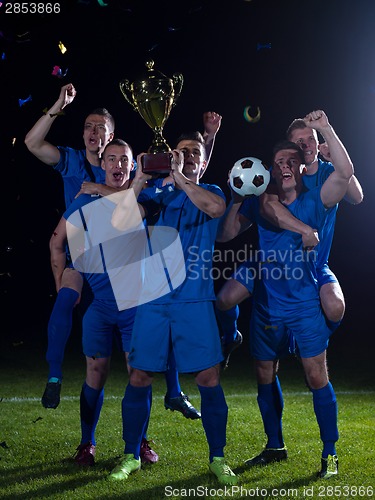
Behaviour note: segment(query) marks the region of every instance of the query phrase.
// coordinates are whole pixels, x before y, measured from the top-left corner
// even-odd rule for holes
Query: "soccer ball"
[[[249,196],[253,195],[258,196],[265,192],[270,180],[270,172],[260,159],[253,157],[245,157],[235,162],[235,163],[230,172],[230,186],[236,193],[242,196]]]

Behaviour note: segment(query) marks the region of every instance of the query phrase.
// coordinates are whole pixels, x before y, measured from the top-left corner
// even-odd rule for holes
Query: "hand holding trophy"
[[[145,77],[131,83],[126,78],[120,82],[120,89],[124,97],[136,112],[137,111],[154,132],[154,138],[151,145],[148,149],[147,154],[142,157],[142,170],[147,173],[152,174],[168,174],[170,171],[172,154],[169,146],[163,136],[163,128],[172,108],[174,107],[181,93],[183,82],[183,76],[179,73],[174,74],[171,78],[154,69],[154,61],[150,60],[146,64],[148,71]]]

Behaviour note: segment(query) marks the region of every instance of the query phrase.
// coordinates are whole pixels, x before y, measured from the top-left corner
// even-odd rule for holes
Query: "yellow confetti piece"
[[[15,136],[12,140],[12,146],[14,146],[16,142],[16,138]]]
[[[59,48],[63,55],[67,50],[66,47],[64,45],[60,40],[58,45],[59,47]]]

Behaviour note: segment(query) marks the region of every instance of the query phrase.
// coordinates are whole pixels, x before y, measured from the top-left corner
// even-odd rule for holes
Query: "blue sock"
[[[181,392],[181,386],[180,388],[179,378],[174,355],[172,348],[169,353],[168,362],[168,367],[165,373],[165,377],[167,389],[167,394],[170,398],[174,398],[179,396]]]
[[[209,449],[209,460],[211,463],[214,457],[224,457],[224,448],[226,444],[226,429],[227,425],[228,409],[223,391],[220,384],[214,387],[208,387],[198,386],[201,396],[201,407],[202,423],[205,431]]]
[[[68,288],[63,288],[59,290],[48,324],[48,344],[46,358],[49,365],[49,372],[48,379],[54,377],[62,380],[62,366],[66,344],[70,334],[72,326],[72,318],[74,305],[79,297],[78,291]]]
[[[284,448],[284,443],[282,433],[282,415],[284,404],[281,387],[277,375],[274,382],[270,384],[258,384],[258,395],[257,399],[264,426],[264,429],[268,439],[266,446],[266,448]]]
[[[97,390],[90,387],[85,382],[82,387],[80,398],[80,407],[81,429],[82,435],[81,440],[81,444],[91,441],[93,445],[96,445],[95,432],[103,403],[104,395],[104,388],[100,390]]]
[[[123,438],[125,442],[124,454],[132,454],[138,459],[140,455],[140,448],[141,442],[147,428],[150,412],[150,396],[152,388],[151,385],[144,387],[136,387],[129,384],[128,382],[122,402],[123,432]]]
[[[150,415],[150,413],[147,420],[147,421],[144,427],[142,439],[142,441],[145,440],[147,440],[147,432],[149,423]],[[151,386],[149,394],[149,402],[150,412],[151,414],[152,400],[152,386]]]
[[[330,455],[335,455],[336,451],[335,444],[339,438],[337,422],[337,403],[334,389],[329,381],[326,386],[318,390],[311,389],[313,396],[313,401],[314,409],[320,430],[320,436],[323,443],[323,447],[322,458],[326,458]]]
[[[234,341],[237,335],[237,321],[239,314],[239,306],[237,305],[225,311],[219,310],[215,305],[215,313],[218,324],[221,334],[222,340],[222,344],[226,345]]]

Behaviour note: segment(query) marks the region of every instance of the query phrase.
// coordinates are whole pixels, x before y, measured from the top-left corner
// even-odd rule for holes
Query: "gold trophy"
[[[129,103],[141,116],[154,132],[154,138],[151,145],[148,149],[147,154],[142,157],[142,168],[144,172],[156,174],[166,174],[170,172],[172,154],[169,146],[163,136],[163,128],[172,108],[175,106],[177,100],[180,95],[183,83],[183,78],[182,74],[176,73],[170,78],[153,68],[155,62],[151,60],[146,62],[147,74],[145,77],[131,83],[126,78],[120,82],[120,89],[124,97]]]

